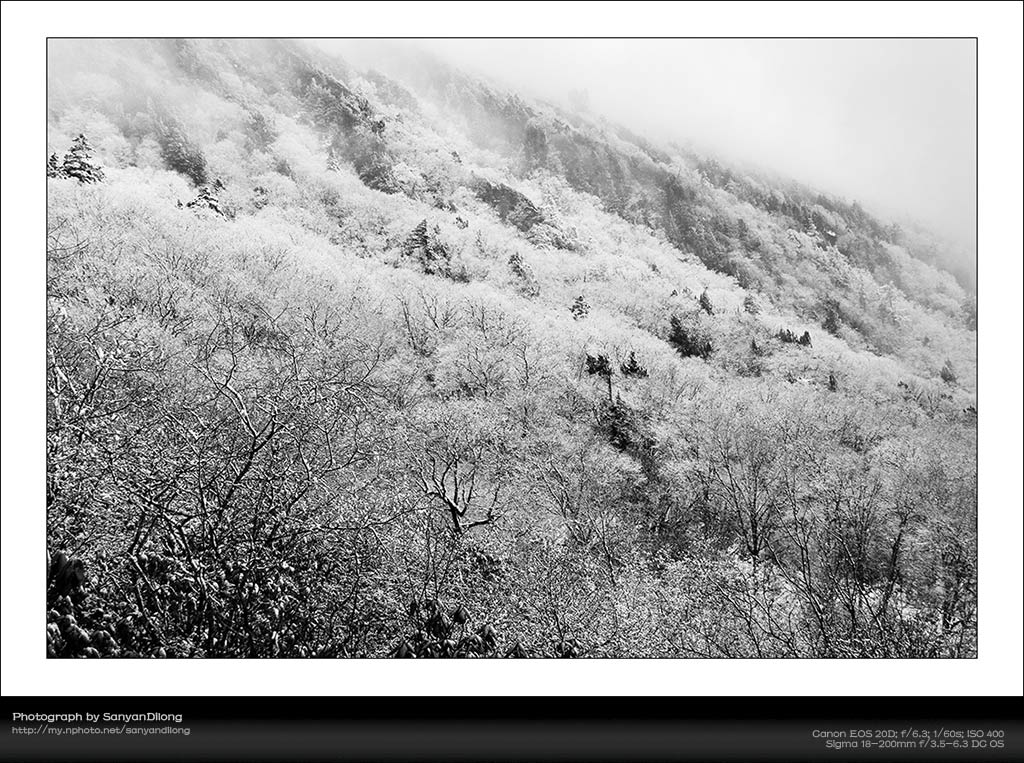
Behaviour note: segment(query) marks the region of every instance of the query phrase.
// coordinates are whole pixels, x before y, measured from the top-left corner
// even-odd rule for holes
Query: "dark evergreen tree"
[[[586,359],[586,364],[587,372],[592,375],[598,375],[603,377],[612,375],[612,370],[607,356],[600,354],[595,357],[587,354]]]
[[[588,374],[600,376],[607,381],[609,403],[612,399],[612,378],[613,372],[608,357],[602,354],[595,357],[587,354],[586,359],[586,369]]]
[[[620,365],[620,371],[625,376],[644,378],[648,377],[648,370],[636,360],[635,352],[631,351],[628,360],[624,363]]]
[[[670,331],[668,340],[683,357],[699,357],[705,360],[709,358],[713,350],[710,340],[699,337],[696,333],[692,334],[685,329],[678,317],[674,316],[670,319]]]
[[[777,332],[776,337],[781,341],[785,343],[798,343],[798,338],[794,332],[787,328],[783,328]]]
[[[413,230],[407,238],[403,246],[403,252],[405,256],[411,256],[418,255],[420,251],[426,249],[429,243],[428,236],[428,221],[424,218]]]
[[[635,425],[633,412],[622,402],[621,397],[617,396],[614,402],[610,399],[604,403],[599,411],[598,420],[600,428],[608,439],[612,446],[621,451],[629,449],[633,441],[633,432]]]
[[[439,225],[434,225],[425,250],[425,258],[423,262],[425,272],[432,274],[448,276],[452,275],[451,262],[452,251],[446,242],[441,238],[441,231]]]
[[[575,300],[570,310],[576,320],[580,320],[587,317],[591,309],[589,304],[581,294]]]
[[[51,153],[47,161],[47,177],[54,178],[58,178],[65,177],[63,168],[56,153]]]
[[[159,123],[157,133],[157,139],[164,161],[170,169],[187,177],[197,186],[204,186],[207,182],[207,167],[205,158],[199,148],[189,141],[180,125],[175,121],[166,118]]]
[[[548,155],[547,137],[543,127],[532,123],[527,125],[524,142],[524,161],[527,171],[542,167],[546,164]]]
[[[809,331],[805,331],[801,336],[798,341],[799,344],[805,346],[810,347],[812,343],[811,336]]]
[[[220,205],[220,201],[209,186],[204,185],[200,189],[196,198],[186,204],[187,208],[195,210],[209,210],[223,217],[226,216]],[[221,183],[220,187],[224,187]]]
[[[71,147],[64,157],[62,168],[63,176],[76,179],[81,183],[91,183],[101,181],[104,176],[102,171],[90,161],[92,157],[93,151],[84,135],[80,134],[74,141]]]
[[[453,277],[451,262],[452,252],[442,238],[439,226],[435,225],[431,229],[425,218],[414,229],[406,240],[403,246],[403,256],[416,258],[425,273],[447,277]]]
[[[957,375],[951,361],[947,359],[944,364],[940,372],[940,376],[944,382],[950,385],[954,385],[957,383],[958,379]]]
[[[840,328],[841,313],[838,301],[833,298],[829,298],[824,301],[823,308],[825,315],[822,327],[831,334],[838,335]]]
[[[700,296],[699,301],[700,308],[709,315],[714,315],[714,307],[706,289],[706,287]]]

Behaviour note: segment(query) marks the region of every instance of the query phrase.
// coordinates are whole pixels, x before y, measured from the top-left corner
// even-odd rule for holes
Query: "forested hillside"
[[[470,78],[436,60],[417,56],[364,72],[303,43],[266,41],[55,41],[50,42],[48,115],[47,358],[48,655],[61,656],[970,657],[976,653],[976,312],[973,296],[935,263],[945,261],[940,240],[873,218],[856,203],[644,139],[585,111],[569,113]]]

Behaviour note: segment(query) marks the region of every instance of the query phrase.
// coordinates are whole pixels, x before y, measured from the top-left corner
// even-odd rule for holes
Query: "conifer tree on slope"
[[[58,178],[64,176],[63,169],[56,153],[54,152],[49,155],[47,162],[47,168],[46,173],[48,178]]]
[[[68,152],[64,155],[62,170],[64,176],[76,179],[81,183],[90,183],[102,181],[104,175],[101,169],[91,163],[93,151],[84,134],[80,134],[74,141]]]

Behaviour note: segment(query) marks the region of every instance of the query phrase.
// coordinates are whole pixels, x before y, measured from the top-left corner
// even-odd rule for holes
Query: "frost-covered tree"
[[[520,291],[526,296],[532,298],[537,297],[540,293],[540,289],[532,269],[524,260],[519,252],[514,252],[509,259],[509,264],[510,268],[520,281]]]
[[[971,294],[964,302],[962,308],[964,316],[964,320],[965,324],[970,331],[977,331],[977,299]]]
[[[571,89],[568,94],[568,100],[573,111],[580,113],[587,113],[590,109],[590,97],[588,89]]]
[[[247,144],[250,151],[266,151],[276,138],[277,133],[270,119],[260,111],[251,111],[245,125],[246,131]]]

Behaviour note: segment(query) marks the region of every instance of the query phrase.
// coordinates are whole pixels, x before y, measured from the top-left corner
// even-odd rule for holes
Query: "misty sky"
[[[976,196],[976,62],[974,40],[425,40],[395,44],[420,45],[464,69],[564,106],[570,89],[588,89],[592,110],[652,138],[694,144],[738,161],[751,161],[820,188],[850,198],[883,215],[910,216],[973,249]],[[334,41],[331,45],[358,66],[372,64],[372,42]]]

